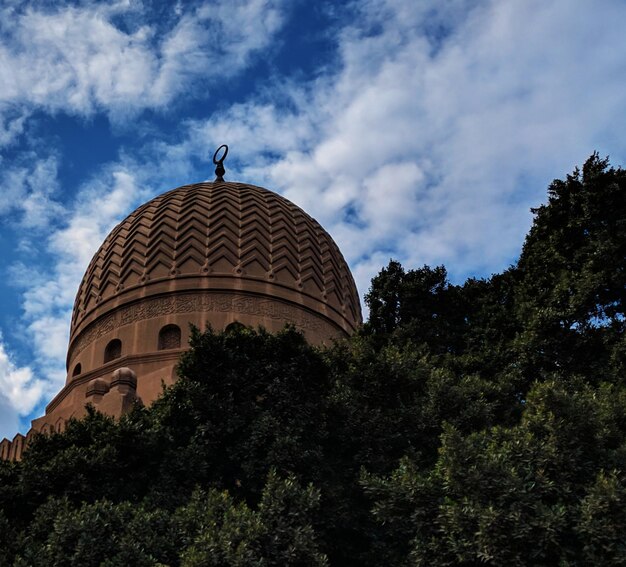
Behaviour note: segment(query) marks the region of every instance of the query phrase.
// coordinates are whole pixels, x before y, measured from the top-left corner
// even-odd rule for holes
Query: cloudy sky
[[[392,256],[408,267],[445,264],[454,281],[498,272],[515,261],[532,218],[528,209],[543,202],[548,182],[569,172],[595,150],[610,157],[613,165],[624,165],[626,151],[626,3],[622,0],[327,0],[95,1],[0,0],[0,325],[0,438],[24,432],[64,382],[69,318],[76,288],[90,259],[110,229],[142,202],[172,187],[213,178],[212,152],[222,143],[230,144],[226,178],[263,185],[284,195],[316,217],[335,238],[354,271],[361,295],[367,291],[370,279]]]

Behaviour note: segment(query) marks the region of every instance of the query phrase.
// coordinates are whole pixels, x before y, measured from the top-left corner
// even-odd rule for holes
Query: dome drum
[[[72,341],[68,355],[68,369],[75,368],[79,363],[83,371],[77,377],[68,372],[67,384],[81,377],[86,373],[103,366],[106,348],[113,339],[121,342],[122,353],[148,354],[159,350],[159,334],[162,329],[173,324],[181,329],[180,345],[188,344],[190,323],[203,330],[208,324],[219,331],[234,322],[240,322],[255,328],[261,326],[272,332],[280,331],[286,323],[292,324],[303,332],[310,342],[320,344],[328,341],[333,337],[345,336],[346,332],[330,320],[306,308],[276,299],[244,293],[226,292],[189,291],[175,296],[157,296],[122,306],[90,324]],[[106,363],[107,367],[116,364],[115,359]]]

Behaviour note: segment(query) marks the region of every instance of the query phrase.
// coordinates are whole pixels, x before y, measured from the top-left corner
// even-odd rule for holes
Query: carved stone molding
[[[91,324],[77,337],[72,346],[70,360],[94,341],[118,328],[144,320],[172,314],[218,312],[250,315],[291,324],[304,331],[323,332],[328,336],[337,335],[337,329],[317,316],[308,314],[303,310],[279,301],[241,294],[204,292],[206,293],[185,294],[149,299],[117,309]]]

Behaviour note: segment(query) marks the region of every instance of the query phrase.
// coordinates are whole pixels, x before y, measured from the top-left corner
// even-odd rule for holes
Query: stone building
[[[149,405],[161,392],[163,383],[171,385],[176,378],[176,363],[189,338],[190,323],[202,329],[208,324],[218,331],[235,322],[276,332],[289,323],[301,330],[309,341],[319,345],[350,334],[361,324],[360,302],[352,275],[336,244],[325,230],[304,211],[280,195],[258,186],[223,181],[218,161],[217,181],[183,186],[160,195],[136,209],[109,234],[88,267],[77,292],[72,317],[67,359],[67,379],[64,387],[47,406],[45,415],[33,421],[29,434],[0,442],[0,459],[19,459],[30,435],[39,432],[62,431],[68,418],[84,416],[86,403],[117,418],[138,401]]]

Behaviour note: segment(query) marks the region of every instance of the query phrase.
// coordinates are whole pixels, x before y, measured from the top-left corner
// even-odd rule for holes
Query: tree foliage
[[[20,463],[0,462],[0,566],[121,565],[247,566],[292,565],[623,565],[626,561],[626,351],[624,301],[626,285],[626,174],[594,153],[581,169],[549,186],[547,203],[539,208],[518,262],[502,273],[453,285],[443,266],[406,269],[393,260],[374,278],[367,297],[371,317],[356,336],[325,349],[312,348],[293,327],[274,335],[240,326],[223,333],[195,330],[179,366],[179,379],[149,408],[138,407],[117,421],[90,410],[83,420],[70,422],[65,432],[36,436]]]

